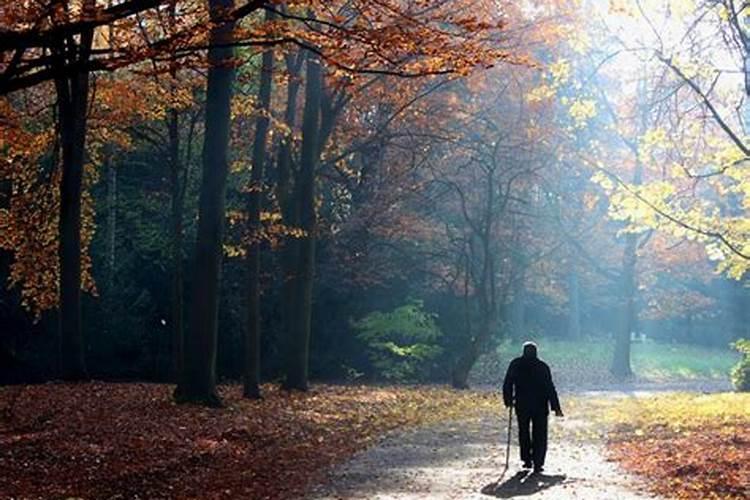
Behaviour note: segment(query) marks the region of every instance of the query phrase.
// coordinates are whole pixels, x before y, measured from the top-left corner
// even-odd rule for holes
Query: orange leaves
[[[52,146],[54,135],[52,130],[35,131],[24,123],[24,115],[18,112],[8,100],[2,99],[0,103],[0,116],[7,117],[0,125],[0,150],[4,153],[0,162],[0,179],[10,181],[12,187],[9,210],[0,210],[0,248],[14,252],[9,280],[11,285],[20,286],[24,305],[36,313],[56,303],[57,297],[55,264],[56,253],[55,236],[58,193],[48,182],[39,180],[42,173],[37,165],[41,158]],[[57,178],[53,174],[51,183]]]
[[[6,420],[0,420],[0,491],[11,497],[170,498],[294,498],[304,493],[308,486],[322,478],[326,468],[368,445],[384,433],[395,428],[472,415],[499,404],[494,396],[434,388],[416,388],[320,386],[305,394],[283,392],[274,387],[265,387],[263,401],[247,401],[240,399],[241,387],[221,387],[222,396],[229,406],[221,411],[173,404],[169,386],[149,384],[90,384],[74,385],[53,384],[24,387]],[[0,416],[18,393],[18,388],[0,388]]]
[[[248,18],[236,34],[241,41],[276,40],[293,41],[297,44],[313,47],[320,52],[339,81],[348,81],[359,72],[380,72],[389,74],[415,76],[442,73],[468,74],[473,68],[491,65],[502,59],[523,64],[527,63],[517,51],[503,50],[503,34],[508,21],[498,4],[468,4],[464,9],[451,3],[425,2],[422,6],[389,0],[374,2],[363,1],[347,2],[345,6],[318,0],[292,6],[272,22],[258,23],[255,18]]]
[[[44,311],[56,307],[58,302],[58,249],[57,240],[60,195],[59,190],[60,170],[50,163],[54,161],[55,149],[55,135],[53,127],[37,114],[15,106],[9,100],[0,99],[0,141],[0,179],[10,181],[12,186],[9,209],[0,211],[0,247],[13,253],[9,282],[0,284],[20,287],[22,304],[37,317]],[[82,202],[82,288],[90,292],[95,289],[91,272],[91,260],[87,251],[95,230],[94,223],[93,200],[89,193],[85,191]],[[85,169],[84,186],[88,190],[96,179],[96,173],[89,164]]]
[[[747,487],[750,483],[750,416],[747,412],[748,398],[741,394],[718,394],[705,396],[676,395],[644,400],[637,410],[623,408],[625,415],[633,423],[610,435],[612,455],[628,470],[652,479],[649,484],[656,492],[680,499],[709,498],[736,499],[747,498]]]
[[[612,446],[614,458],[621,462],[627,470],[655,479],[650,483],[655,491],[679,499],[708,498],[738,499],[746,498],[747,486],[750,482],[750,472],[747,467],[750,456],[750,442],[747,438],[750,433],[750,425],[745,424],[726,428],[715,426],[704,428],[697,432],[674,436],[659,432],[655,438],[621,442]]]

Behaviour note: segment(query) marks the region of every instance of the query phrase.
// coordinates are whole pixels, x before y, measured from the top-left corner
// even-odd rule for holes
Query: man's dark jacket
[[[535,356],[523,356],[514,359],[510,364],[506,374],[503,386],[503,396],[506,407],[513,403],[515,395],[515,406],[517,414],[535,415],[548,414],[550,408],[556,412],[561,411],[557,393],[553,383],[550,370],[547,364]]]

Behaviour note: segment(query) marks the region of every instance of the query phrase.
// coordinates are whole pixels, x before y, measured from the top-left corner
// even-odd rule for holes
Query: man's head
[[[532,341],[528,341],[523,344],[523,356],[527,358],[537,358],[537,344]]]

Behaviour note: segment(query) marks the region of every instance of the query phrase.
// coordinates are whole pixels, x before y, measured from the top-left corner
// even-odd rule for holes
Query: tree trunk
[[[250,239],[247,255],[248,290],[247,319],[246,327],[243,395],[248,398],[260,398],[261,330],[261,311],[260,302],[261,286],[260,282],[261,264],[261,223],[260,219],[263,188],[264,169],[266,160],[266,146],[271,98],[274,55],[272,49],[263,52],[259,93],[259,115],[257,120],[253,148],[251,185],[248,200],[248,220]],[[272,19],[270,12],[266,19]]]
[[[170,374],[173,381],[178,382],[183,367],[184,347],[184,325],[183,264],[182,260],[183,232],[184,186],[180,179],[180,174],[186,166],[182,166],[179,157],[180,150],[179,127],[179,113],[175,110],[170,110],[168,123],[169,143],[170,169],[171,213],[170,221],[171,259],[172,272],[170,289],[171,301],[171,363]]]
[[[183,372],[174,397],[181,402],[192,402],[215,406],[222,404],[216,391],[215,382],[219,295],[225,208],[225,195],[228,170],[228,150],[230,129],[232,89],[235,71],[233,65],[234,50],[231,44],[235,22],[224,15],[234,7],[234,0],[209,0],[210,15],[213,23],[209,38],[210,45],[206,103],[205,133],[202,157],[202,176],[199,206],[199,214],[192,289],[189,332],[185,344]]]
[[[297,309],[295,301],[295,286],[296,266],[298,251],[298,243],[297,238],[287,238],[281,252],[282,282],[282,306],[285,313],[282,319],[282,340],[281,351],[286,354],[289,350],[289,345],[297,313]],[[294,186],[292,175],[292,143],[293,139],[291,134],[287,137],[283,138],[280,142],[278,151],[276,193],[279,203],[284,223],[291,228],[299,225],[298,204],[292,195]],[[289,131],[293,131],[296,123],[296,113],[299,90],[301,85],[299,77],[301,66],[304,61],[305,52],[301,51],[286,55],[286,65],[289,76],[285,117],[285,123]]]
[[[631,346],[631,332],[635,331],[636,326],[635,299],[636,288],[635,283],[635,275],[637,240],[637,234],[627,234],[626,239],[622,276],[621,293],[622,298],[619,327],[616,333],[615,347],[611,371],[616,378],[626,378],[632,376],[632,372],[630,360]]]
[[[452,386],[457,389],[468,389],[468,377],[472,368],[488,344],[496,325],[497,309],[497,295],[495,265],[495,249],[492,244],[493,240],[492,234],[495,220],[499,212],[495,204],[495,172],[490,168],[487,172],[486,187],[486,195],[480,224],[470,224],[472,231],[472,238],[476,238],[479,244],[479,251],[478,260],[481,264],[481,272],[476,288],[476,296],[478,300],[479,318],[479,327],[476,334],[470,337],[468,348],[462,353],[454,366],[452,374]],[[466,271],[467,275],[471,275],[471,263],[476,255],[474,242],[471,238],[468,243],[467,264]],[[464,218],[469,222],[468,214],[464,209]]]
[[[526,337],[526,320],[525,316],[526,302],[526,289],[522,278],[518,284],[510,306],[510,336],[515,339],[520,339]]]
[[[454,365],[451,375],[451,381],[453,388],[462,390],[469,388],[468,382],[468,378],[474,365],[489,343],[495,324],[495,313],[493,296],[494,292],[485,287],[477,291],[479,298],[479,324],[475,335],[471,336],[467,348],[462,352]],[[490,270],[494,266],[489,266],[488,275]]]
[[[469,389],[468,378],[474,365],[489,343],[496,324],[496,307],[494,286],[487,280],[494,278],[494,267],[489,260],[488,265],[484,271],[485,279],[477,292],[479,296],[479,324],[475,335],[471,337],[468,347],[459,357],[452,371],[452,386],[456,389]],[[487,244],[486,250],[488,258],[491,254]]]
[[[307,76],[303,117],[303,138],[299,173],[295,189],[299,206],[299,226],[306,234],[299,239],[296,272],[293,277],[294,310],[288,310],[287,318],[295,317],[289,326],[286,357],[286,377],[283,385],[285,389],[306,391],[308,387],[308,361],[312,306],[312,293],[314,274],[316,234],[317,226],[315,203],[315,181],[318,159],[320,116],[322,97],[322,75],[320,61],[312,55],[308,55],[306,72]]]
[[[178,109],[173,108],[169,110],[167,119],[170,192],[171,203],[170,212],[170,236],[171,272],[170,297],[171,339],[169,378],[174,382],[178,383],[183,369],[184,351],[184,286],[183,263],[183,226],[184,196],[187,182],[188,160],[184,166],[180,159],[181,142],[179,133],[180,119],[180,113]],[[174,35],[176,27],[176,8],[177,0],[170,0],[168,6],[168,26],[170,35]],[[170,62],[169,72],[172,93],[177,92],[178,66],[177,60],[173,58]]]
[[[113,297],[116,262],[116,251],[117,195],[117,171],[109,154],[105,155],[105,162],[107,174],[107,292],[110,299]]]
[[[567,333],[569,338],[574,339],[579,339],[581,336],[581,326],[580,285],[577,271],[575,268],[571,268],[568,278],[569,299],[568,306],[568,326]]]
[[[57,64],[80,64],[82,69],[69,76],[62,76],[55,79],[62,153],[62,172],[60,187],[59,247],[58,252],[60,274],[59,311],[60,345],[60,375],[65,380],[73,381],[86,379],[85,348],[81,323],[81,200],[87,128],[87,116],[89,85],[89,71],[82,68],[89,58],[94,32],[90,30],[83,33],[78,43],[71,37],[60,44],[54,58]],[[91,9],[94,3],[89,0],[84,5],[83,10]]]
[[[638,235],[629,232],[626,236],[623,258],[622,280],[621,287],[622,298],[619,327],[616,333],[615,347],[612,360],[611,373],[616,377],[622,379],[632,376],[631,359],[631,332],[637,331],[636,292],[637,294],[636,277],[637,251],[639,246]],[[633,180],[634,184],[638,185],[642,183],[643,167],[636,155],[636,162]],[[645,130],[646,119],[644,114],[642,118],[642,125]],[[641,104],[641,110],[645,109]]]
[[[479,346],[475,339],[472,339],[467,349],[464,351],[455,364],[451,374],[451,383],[453,388],[460,390],[464,390],[469,388],[468,381],[469,374],[479,356]]]

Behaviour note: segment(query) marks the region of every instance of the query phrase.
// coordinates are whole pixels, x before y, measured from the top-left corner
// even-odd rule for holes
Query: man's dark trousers
[[[517,412],[517,417],[519,429],[519,442],[520,446],[521,460],[526,463],[533,461],[535,467],[543,467],[547,450],[548,432],[548,414],[545,412]]]

